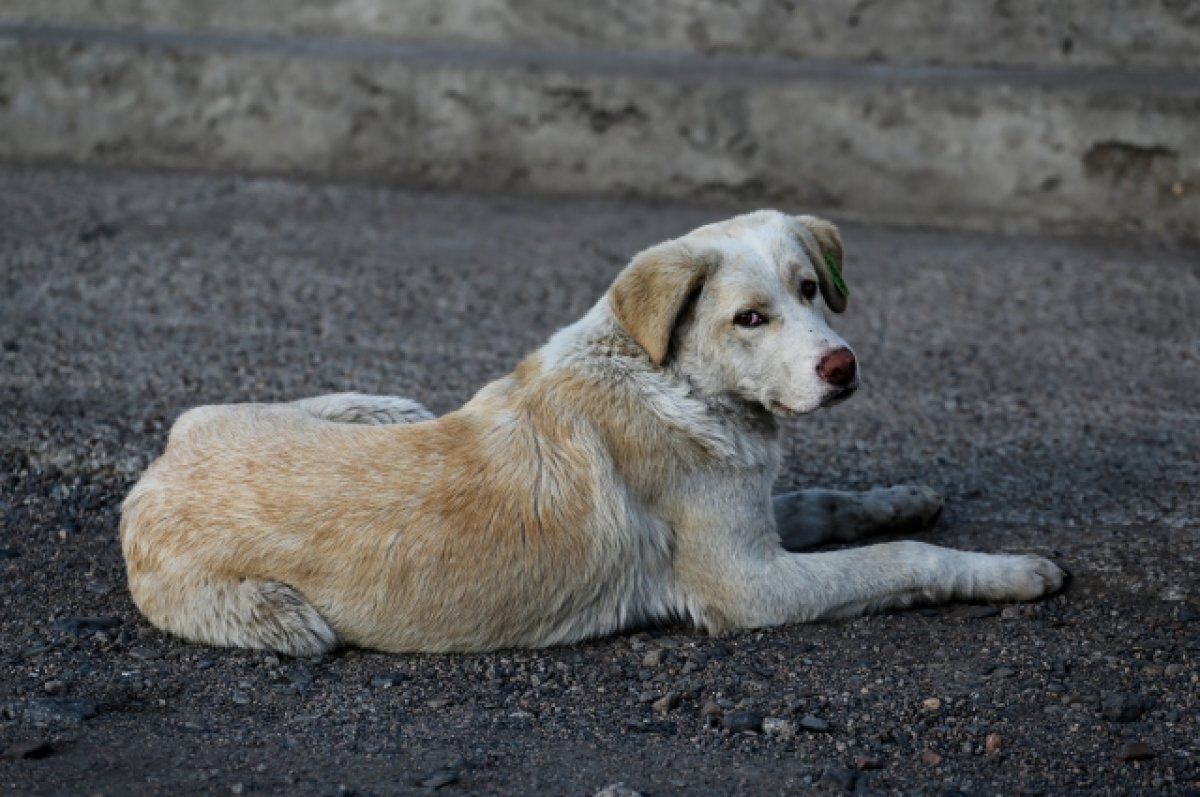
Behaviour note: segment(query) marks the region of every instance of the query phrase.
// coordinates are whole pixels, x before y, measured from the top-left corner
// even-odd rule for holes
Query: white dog
[[[764,210],[701,228],[638,254],[593,309],[459,409],[438,419],[410,400],[343,393],[285,404],[199,407],[184,414],[172,429],[166,451],[146,472],[124,503],[121,536],[133,599],[153,624],[192,640],[310,655],[343,643],[392,651],[474,651],[566,643],[660,620],[683,618],[711,632],[837,617],[922,601],[1034,599],[1059,589],[1065,574],[1043,557],[962,552],[911,541],[801,555],[792,550],[828,541],[850,542],[880,530],[927,525],[942,504],[929,489],[900,487],[857,493],[809,491],[770,496],[780,462],[781,421],[843,400],[858,386],[855,355],[827,323],[826,310],[845,310],[841,239],[833,224]]]

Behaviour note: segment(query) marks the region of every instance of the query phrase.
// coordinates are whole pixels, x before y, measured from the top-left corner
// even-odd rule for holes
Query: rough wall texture
[[[940,221],[990,226],[1038,221],[1072,225],[1106,225],[1195,235],[1200,224],[1200,143],[1194,133],[1200,114],[1200,85],[1131,91],[1124,84],[1014,83],[961,76],[955,80],[857,79],[836,73],[799,73],[783,79],[570,69],[381,57],[138,45],[105,42],[1,41],[0,159],[300,174],[437,186],[757,201],[793,204],[894,221]]]
[[[0,11],[0,20],[57,24],[383,37],[422,41],[435,40],[537,48],[623,52],[726,53],[799,59],[860,60],[880,62],[1010,65],[1072,65],[1195,68],[1200,65],[1200,4],[1192,0],[894,0],[883,2],[864,0],[657,0],[635,3],[613,0],[573,3],[543,0],[204,0],[6,0]]]

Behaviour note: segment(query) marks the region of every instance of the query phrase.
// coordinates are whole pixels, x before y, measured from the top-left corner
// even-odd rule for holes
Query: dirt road
[[[0,794],[588,794],[620,780],[643,794],[1200,794],[1200,248],[1125,239],[1016,237],[845,226],[852,305],[838,325],[860,354],[866,387],[849,403],[794,423],[781,488],[915,482],[936,486],[948,500],[945,518],[925,539],[962,548],[1051,553],[1076,575],[1069,593],[1032,606],[948,607],[711,639],[684,627],[660,628],[553,650],[461,656],[390,656],[351,650],[315,661],[183,644],[148,627],[126,596],[116,531],[119,502],[180,411],[198,403],[283,399],[347,389],[410,395],[443,413],[590,306],[632,252],[730,211],[611,202],[438,195],[225,178],[4,170],[0,178]]]

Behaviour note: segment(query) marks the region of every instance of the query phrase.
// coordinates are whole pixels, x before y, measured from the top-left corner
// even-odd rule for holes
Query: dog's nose
[[[820,377],[829,384],[839,388],[847,388],[854,382],[856,374],[856,363],[854,355],[850,349],[843,347],[831,351],[822,357],[818,364],[816,369]]]

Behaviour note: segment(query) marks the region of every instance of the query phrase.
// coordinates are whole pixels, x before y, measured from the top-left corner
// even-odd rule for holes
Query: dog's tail
[[[154,492],[153,476],[148,472],[123,503],[120,533],[130,591],[137,607],[155,626],[190,640],[217,645],[268,649],[295,656],[317,655],[336,647],[339,638],[319,613],[293,587],[280,582],[224,575],[188,565],[188,558],[159,556],[154,538],[167,534],[187,533],[185,529],[163,528],[169,520],[153,510]]]

